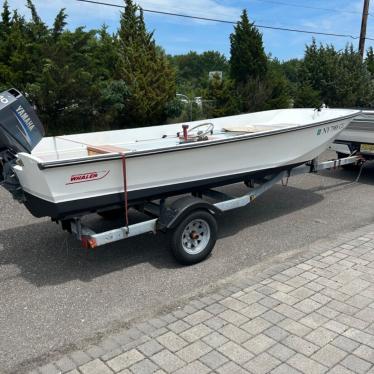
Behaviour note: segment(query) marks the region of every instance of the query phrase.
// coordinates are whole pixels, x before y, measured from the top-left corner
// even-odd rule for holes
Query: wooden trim
[[[129,151],[129,149],[124,148],[111,145],[104,145],[96,146],[88,145],[87,147],[88,155],[90,156],[94,156],[102,154],[115,153],[123,154],[124,153]]]

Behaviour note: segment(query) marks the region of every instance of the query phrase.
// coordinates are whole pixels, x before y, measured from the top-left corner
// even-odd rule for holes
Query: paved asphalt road
[[[21,205],[12,201],[6,191],[0,190],[0,371],[20,372],[42,362],[52,352],[65,352],[70,349],[96,341],[106,332],[125,326],[127,321],[157,312],[162,305],[176,303],[179,297],[225,277],[241,269],[255,264],[270,256],[299,247],[343,230],[349,230],[374,221],[374,165],[365,167],[359,184],[351,184],[357,173],[346,171],[325,172],[321,175],[307,175],[291,178],[287,188],[277,185],[257,200],[252,206],[227,213],[219,219],[220,237],[213,254],[207,261],[192,267],[179,267],[168,251],[164,235],[147,235],[98,249],[95,254],[87,255],[69,235],[61,231],[57,225],[44,219],[34,219]],[[240,193],[242,186],[231,186],[225,190],[232,193]],[[92,218],[99,225],[107,224],[102,219]]]

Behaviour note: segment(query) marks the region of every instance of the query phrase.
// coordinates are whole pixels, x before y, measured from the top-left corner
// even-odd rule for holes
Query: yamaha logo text
[[[17,113],[29,130],[31,131],[33,130],[35,126],[33,122],[30,118],[29,116],[22,106],[20,105],[16,110]]]

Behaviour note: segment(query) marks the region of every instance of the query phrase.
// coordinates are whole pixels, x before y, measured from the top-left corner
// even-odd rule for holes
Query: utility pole
[[[363,60],[364,57],[365,49],[366,32],[367,28],[367,21],[369,13],[369,6],[370,0],[364,0],[364,4],[362,18],[361,31],[359,45],[359,52]]]

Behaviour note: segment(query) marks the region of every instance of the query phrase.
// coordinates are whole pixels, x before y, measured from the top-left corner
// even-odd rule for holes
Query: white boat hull
[[[254,174],[269,174],[275,171],[290,168],[313,159],[323,152],[336,137],[352,121],[352,115],[325,122],[319,122],[311,126],[270,133],[262,133],[249,136],[241,136],[221,142],[199,142],[177,148],[159,149],[153,152],[140,152],[132,154],[126,154],[125,159],[128,200],[130,204],[158,197],[236,182],[245,179]],[[108,159],[79,160],[50,163],[44,163],[39,159],[28,154],[20,153],[19,157],[22,163],[14,168],[27,199],[25,204],[34,215],[39,216],[47,215],[55,218],[59,218],[123,203],[124,199],[124,186],[123,159],[115,155]]]

